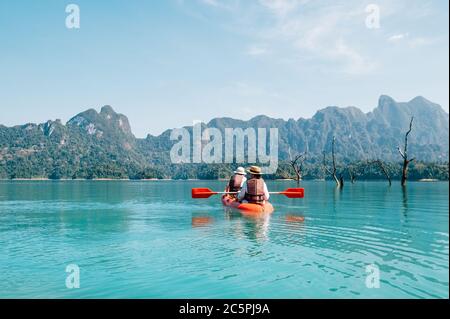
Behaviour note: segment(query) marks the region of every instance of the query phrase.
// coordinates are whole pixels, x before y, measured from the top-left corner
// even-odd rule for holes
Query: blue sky
[[[329,105],[356,106],[367,112],[376,106],[379,95],[386,94],[400,101],[408,101],[419,94],[439,104],[448,112],[449,60],[449,34],[448,0],[404,0],[342,0],[231,0],[103,1],[19,1],[0,1],[0,123],[8,126],[59,118],[64,121],[87,108],[98,108],[107,104],[129,117],[134,134],[143,138],[147,133],[158,134],[166,129],[191,124],[193,120],[207,121],[214,117],[225,116],[247,119],[259,114],[280,118],[310,117],[319,109]],[[80,29],[67,29],[65,8],[71,2],[80,7]],[[380,28],[367,28],[365,21],[367,17],[366,5],[376,3],[380,9]]]

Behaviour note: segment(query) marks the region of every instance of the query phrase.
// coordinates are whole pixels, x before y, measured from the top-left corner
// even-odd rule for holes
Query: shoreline
[[[155,182],[180,181],[190,182],[213,181],[217,181],[224,182],[229,180],[227,179],[163,179],[151,178],[149,179],[130,179],[124,178],[120,179],[110,178],[106,178],[86,179],[82,178],[72,179],[63,179],[35,178],[26,178],[4,179],[0,178],[0,181],[100,181],[132,181]],[[408,180],[408,182],[433,183],[440,182],[449,182],[449,180],[431,179],[426,179]],[[332,180],[318,179],[308,179],[306,180],[301,180],[300,183],[305,182],[333,182]],[[359,182],[386,182],[386,180],[380,179],[360,179],[356,184]],[[266,179],[267,182],[278,181],[295,182],[295,179]],[[398,182],[401,180],[391,180],[394,182]],[[346,183],[351,185],[351,182]]]

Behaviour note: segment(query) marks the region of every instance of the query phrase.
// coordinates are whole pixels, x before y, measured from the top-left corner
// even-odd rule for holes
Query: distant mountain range
[[[143,171],[165,167],[170,164],[169,152],[175,141],[170,140],[170,129],[158,136],[148,135],[145,139],[136,138],[133,134],[126,116],[115,112],[110,106],[104,106],[99,113],[95,109],[90,109],[75,116],[64,125],[60,120],[37,124],[30,123],[12,127],[0,126],[0,178],[21,178],[40,177],[63,178],[130,177]],[[414,116],[414,124],[410,139],[409,153],[419,161],[430,162],[448,162],[449,154],[449,115],[437,104],[433,103],[422,97],[417,97],[408,102],[396,102],[391,97],[382,95],[379,99],[378,105],[371,113],[364,113],[356,107],[341,108],[332,106],[319,110],[311,119],[275,119],[262,115],[246,121],[229,118],[216,118],[204,125],[222,130],[226,128],[279,128],[279,156],[281,160],[288,158],[289,149],[294,153],[307,151],[309,159],[314,162],[319,162],[323,151],[329,152],[332,138],[336,136],[336,148],[338,159],[343,162],[348,162],[367,159],[381,159],[392,162],[401,160],[396,147],[402,144],[411,116]]]

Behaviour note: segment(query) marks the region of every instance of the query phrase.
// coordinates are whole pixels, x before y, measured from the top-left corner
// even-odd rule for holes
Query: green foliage
[[[169,153],[174,141],[170,141],[170,130],[156,137],[150,135],[144,139],[134,138],[125,115],[117,114],[107,105],[98,113],[92,109],[74,116],[65,126],[59,121],[49,121],[40,125],[33,124],[11,127],[0,126],[0,179],[25,178],[76,179],[113,178],[148,179],[152,178],[193,179],[209,179],[228,178],[239,164],[171,164]],[[354,161],[359,158],[382,158],[389,173],[393,179],[399,179],[401,170],[396,147],[402,140],[402,132],[395,121],[391,123],[385,112],[394,110],[404,118],[409,119],[407,112],[410,108],[423,109],[421,116],[417,116],[410,146],[410,154],[424,161],[411,163],[409,170],[409,180],[428,178],[449,180],[448,163],[441,160],[448,158],[448,115],[426,111],[435,108],[426,101],[416,100],[408,108],[385,97],[379,101],[383,105],[370,114],[365,114],[354,108],[328,108],[320,111],[310,120],[287,121],[260,116],[247,121],[242,121],[225,118],[212,120],[207,126],[219,128],[223,133],[224,128],[245,127],[277,127],[279,131],[279,167],[276,174],[264,176],[268,179],[295,177],[294,173],[287,161],[289,148],[295,153],[308,149],[308,156],[303,168],[302,179],[321,179],[330,177],[325,175],[322,163],[322,151],[329,152],[331,138],[336,135],[336,153],[338,174],[348,179],[351,170],[357,179],[385,179],[384,175],[378,167],[365,161]]]
[[[368,161],[359,161],[337,166],[337,176],[342,175],[346,179],[350,180],[350,170],[357,180],[382,180],[386,178],[383,172],[377,164],[370,160]],[[449,163],[436,163],[412,162],[409,167],[408,172],[408,179],[412,180],[427,179],[449,180]],[[303,173],[303,179],[332,179],[324,171],[323,166],[316,161],[305,163]],[[385,168],[392,179],[397,180],[401,178],[401,167],[403,165],[399,162],[389,162],[384,164]],[[293,170],[287,162],[281,162],[274,178],[291,178],[295,177]]]

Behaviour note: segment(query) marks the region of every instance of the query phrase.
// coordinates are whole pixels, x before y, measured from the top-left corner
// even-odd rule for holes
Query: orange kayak
[[[272,213],[274,210],[273,205],[268,202],[262,205],[261,204],[243,203],[238,202],[237,200],[227,195],[223,195],[225,196],[222,196],[222,201],[223,205],[232,208],[240,210],[249,213]]]

